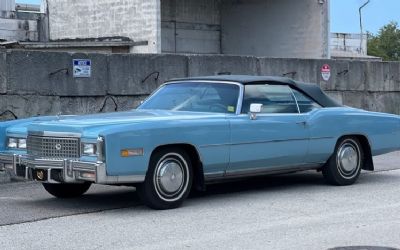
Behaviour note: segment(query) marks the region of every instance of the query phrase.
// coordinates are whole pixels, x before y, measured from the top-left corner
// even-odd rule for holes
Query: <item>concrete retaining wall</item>
[[[12,119],[14,115],[20,118],[36,115],[45,115],[61,113],[66,114],[79,114],[131,109],[138,105],[144,98],[167,79],[190,76],[211,75],[225,73],[238,74],[286,76],[297,80],[315,83],[319,85],[337,100],[347,105],[369,110],[400,114],[400,63],[363,62],[355,61],[291,59],[279,59],[233,56],[195,55],[138,55],[77,54],[50,52],[3,51],[0,55],[0,115],[0,119]],[[72,59],[88,58],[92,60],[92,78],[74,78],[72,71]],[[323,80],[321,74],[321,66],[328,63],[331,68],[331,78],[327,81]]]

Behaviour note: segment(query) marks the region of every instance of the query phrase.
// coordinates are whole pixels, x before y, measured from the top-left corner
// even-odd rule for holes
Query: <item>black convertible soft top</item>
[[[320,105],[324,107],[341,107],[342,105],[324,93],[318,85],[299,82],[285,77],[263,76],[236,75],[235,75],[220,75],[216,76],[211,76],[197,77],[174,79],[170,81],[188,81],[192,80],[219,81],[225,81],[232,82],[241,83],[245,85],[248,84],[267,83],[272,84],[287,85],[303,93],[312,99]]]

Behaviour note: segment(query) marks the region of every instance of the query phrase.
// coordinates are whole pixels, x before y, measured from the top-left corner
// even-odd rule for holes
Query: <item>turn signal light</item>
[[[80,174],[80,178],[81,177],[85,179],[94,180],[96,179],[96,175],[95,173],[85,172],[81,172]]]
[[[121,157],[126,157],[137,156],[141,156],[145,153],[144,152],[143,148],[140,148],[136,149],[125,149],[121,150]]]

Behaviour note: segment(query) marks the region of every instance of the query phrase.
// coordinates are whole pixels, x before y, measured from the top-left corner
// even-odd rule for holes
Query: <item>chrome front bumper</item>
[[[7,154],[0,154],[0,163],[6,171],[10,173],[13,178],[29,180],[34,180],[51,183],[80,183],[89,181],[90,182],[101,184],[139,183],[144,181],[145,177],[144,175],[125,176],[107,176],[105,163],[101,162],[86,162],[67,159],[62,160],[44,159],[35,159],[25,155]]]

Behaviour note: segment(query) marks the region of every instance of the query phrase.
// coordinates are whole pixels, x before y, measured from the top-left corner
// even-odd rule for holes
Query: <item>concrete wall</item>
[[[219,54],[221,45],[220,42],[220,4],[221,0],[161,0],[161,22],[162,52],[183,53],[198,53]]]
[[[98,38],[120,36],[127,37],[134,41],[148,41],[148,46],[139,46],[132,48],[132,52],[143,53],[157,53],[161,52],[160,12],[160,0],[132,0],[126,1],[104,0],[89,0],[85,1],[69,0],[48,0],[49,19],[50,27],[50,40],[72,39],[81,38],[79,39]]]
[[[37,20],[23,20],[19,19],[1,18],[0,16],[0,39],[10,41],[38,41],[39,34],[38,33],[38,25]]]
[[[360,54],[366,56],[367,54],[367,42],[368,38],[367,34],[364,34],[362,44],[361,41],[361,34],[347,33],[332,33],[330,42],[331,41],[330,45],[331,51],[345,52],[350,53],[355,53]],[[361,49],[360,47],[361,44]]]
[[[0,0],[0,40],[13,41],[38,41],[39,37],[38,24],[38,20],[40,19],[40,15],[36,13],[15,11],[15,0]]]
[[[361,40],[361,34],[343,33],[332,33],[330,41],[330,50],[332,58],[355,58],[353,57],[372,59],[372,57],[368,56],[367,45],[368,37],[365,33]]]
[[[20,118],[36,115],[46,115],[59,113],[68,114],[79,114],[131,109],[135,107],[149,94],[167,79],[190,76],[209,75],[225,73],[259,75],[269,75],[286,76],[302,81],[315,83],[319,85],[340,102],[346,105],[374,111],[379,111],[400,114],[400,63],[390,62],[391,63],[338,60],[282,59],[261,58],[248,56],[195,55],[191,56],[183,55],[149,55],[115,54],[111,55],[97,54],[13,51],[0,52],[0,119],[12,119],[14,114]],[[72,62],[73,58],[90,58],[92,62],[92,78],[73,78],[72,69]],[[321,74],[321,66],[328,63],[331,68],[331,78],[327,81],[323,80]]]
[[[15,11],[15,0],[1,0],[0,3],[0,11]]]
[[[273,57],[296,58],[329,58],[329,2],[324,0],[319,1],[315,0],[253,0],[224,0],[221,10],[222,52],[224,54],[251,55]]]

